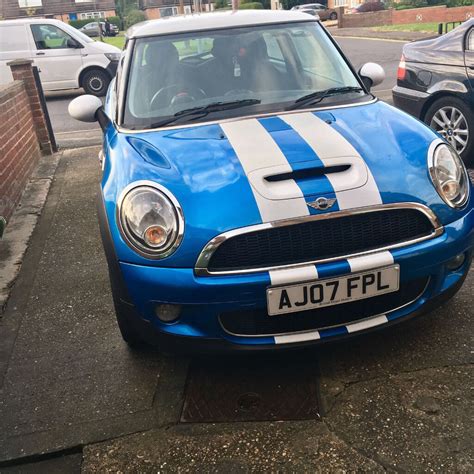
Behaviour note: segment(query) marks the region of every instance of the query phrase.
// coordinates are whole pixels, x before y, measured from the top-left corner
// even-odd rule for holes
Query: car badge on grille
[[[336,198],[331,198],[319,197],[314,201],[306,204],[310,207],[314,209],[321,210],[326,210],[330,208],[335,204],[336,200]]]

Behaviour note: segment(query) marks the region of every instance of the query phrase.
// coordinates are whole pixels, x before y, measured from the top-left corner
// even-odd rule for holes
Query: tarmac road
[[[391,103],[391,90],[396,83],[396,73],[402,49],[404,43],[399,41],[389,41],[370,39],[336,37],[336,39],[357,70],[365,63],[369,61],[378,63],[385,68],[387,77],[385,81],[373,89],[381,99]],[[101,144],[100,128],[97,123],[87,123],[79,122],[71,118],[67,111],[68,104],[73,98],[78,96],[83,91],[61,91],[46,94],[48,109],[59,146],[71,148],[83,145]]]

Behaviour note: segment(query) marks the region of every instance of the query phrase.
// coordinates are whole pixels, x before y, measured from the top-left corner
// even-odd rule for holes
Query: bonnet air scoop
[[[365,162],[358,157],[350,157],[346,157],[326,159],[323,166],[314,161],[308,161],[291,166],[287,164],[258,169],[248,172],[248,178],[251,185],[263,198],[274,200],[282,200],[302,197],[300,190],[294,186],[288,185],[292,182],[304,183],[307,197],[308,195],[332,193],[336,186],[338,191],[354,189],[365,185],[368,179],[368,171]]]
[[[351,167],[350,163],[345,165],[338,165],[326,167],[321,168],[321,167],[297,170],[286,173],[282,173],[268,176],[264,179],[269,182],[285,181],[290,179],[295,180],[310,180],[316,178],[325,176],[329,174],[342,172],[347,170]]]

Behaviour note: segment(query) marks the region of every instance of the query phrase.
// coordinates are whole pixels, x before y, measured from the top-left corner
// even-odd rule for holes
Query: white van
[[[59,20],[47,19],[22,19],[0,21],[0,85],[12,80],[10,69],[6,64],[15,59],[32,59],[39,70],[43,88],[48,91],[83,87],[87,93],[99,96],[105,95],[110,81],[115,75],[121,51],[114,46],[93,40],[73,27]]]

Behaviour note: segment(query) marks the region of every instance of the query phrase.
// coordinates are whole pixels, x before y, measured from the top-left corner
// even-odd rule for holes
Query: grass
[[[104,42],[110,44],[119,48],[119,49],[123,49],[125,42],[125,38],[124,33],[120,32],[117,36],[113,37],[105,37],[103,38]]]
[[[386,31],[409,32],[419,32],[438,33],[438,23],[410,23],[412,24],[390,25],[380,26],[371,28],[372,30],[379,31]]]

